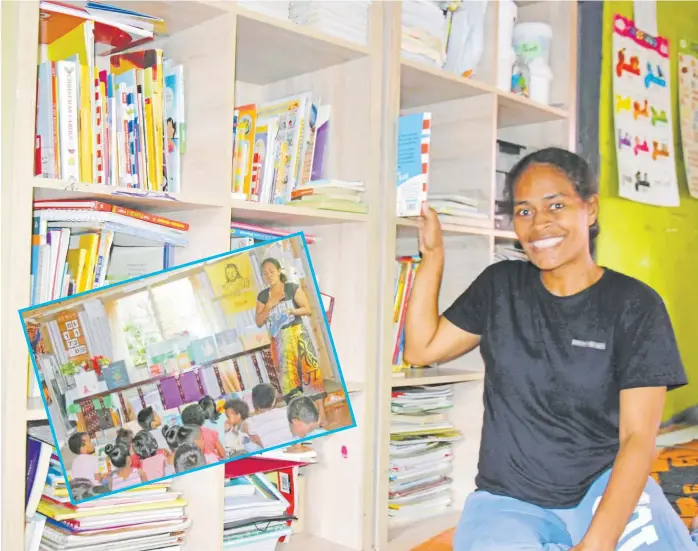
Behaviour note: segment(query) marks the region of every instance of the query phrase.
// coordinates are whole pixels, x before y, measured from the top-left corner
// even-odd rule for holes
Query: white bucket
[[[545,105],[549,104],[550,89],[553,76],[551,69],[542,57],[538,57],[529,64],[529,99]]]
[[[513,41],[513,35],[518,13],[518,9],[514,0],[500,0],[498,3],[498,38],[499,52],[507,51],[512,45]]]
[[[513,35],[513,44],[515,53],[530,63],[534,59],[539,57],[543,59],[547,65],[549,64],[550,48],[552,37],[552,29],[550,25],[540,22],[516,23]]]

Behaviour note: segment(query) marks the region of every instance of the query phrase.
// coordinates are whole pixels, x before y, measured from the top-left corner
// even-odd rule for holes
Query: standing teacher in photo
[[[268,287],[258,294],[256,309],[256,323],[259,328],[266,324],[270,331],[272,342],[272,359],[279,372],[283,397],[287,404],[294,396],[302,394],[312,399],[318,409],[320,417],[320,426],[326,426],[324,399],[327,395],[323,383],[323,378],[314,344],[303,321],[303,316],[311,316],[312,312],[308,298],[303,290],[298,284],[289,282],[283,273],[279,261],[274,258],[267,258],[261,263],[262,275]]]
[[[404,358],[410,364],[423,366],[455,358],[479,346],[485,364],[483,425],[475,492],[467,498],[454,538],[455,551],[697,551],[686,527],[649,474],[656,454],[655,442],[667,391],[688,383],[670,320],[661,296],[643,282],[596,264],[591,251],[599,231],[597,183],[586,162],[572,152],[550,147],[524,156],[508,175],[504,191],[517,237],[530,261],[504,261],[489,265],[441,316],[437,303],[444,265],[444,246],[438,216],[428,208],[420,219],[419,246],[422,258],[407,307]]]

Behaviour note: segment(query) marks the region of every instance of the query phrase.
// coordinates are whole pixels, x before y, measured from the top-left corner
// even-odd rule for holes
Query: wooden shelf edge
[[[321,223],[354,222],[367,222],[370,214],[348,212],[306,207],[300,207],[285,205],[266,204],[230,198],[230,207],[233,212],[233,218],[268,220],[275,220],[286,223],[302,222]],[[240,216],[236,216],[236,211],[243,212]]]
[[[180,193],[169,193],[132,189],[121,187],[89,183],[78,183],[67,180],[35,177],[32,182],[35,195],[35,199],[73,199],[82,200],[91,199],[122,204],[134,205],[171,211],[180,211],[205,208],[223,208],[227,206],[225,199],[221,200],[201,199],[188,197]]]
[[[405,376],[393,375],[391,379],[391,387],[396,388],[419,385],[431,385],[457,383],[479,381],[484,379],[484,370],[443,368],[414,368],[405,370]]]
[[[42,421],[48,419],[45,410],[42,399],[39,397],[32,397],[28,399],[27,403],[26,416],[26,421]]]

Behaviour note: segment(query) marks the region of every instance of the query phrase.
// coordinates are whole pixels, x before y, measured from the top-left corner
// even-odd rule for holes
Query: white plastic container
[[[515,52],[530,63],[536,58],[542,58],[546,65],[549,65],[550,49],[552,38],[552,27],[545,23],[537,22],[516,23],[513,35],[513,44]]]
[[[553,76],[551,69],[542,57],[538,57],[529,63],[529,98],[533,101],[546,105],[549,104],[550,89]]]
[[[516,55],[512,46],[507,47],[509,48],[499,50],[499,56],[497,60],[497,87],[504,91],[511,91],[512,71]]]
[[[498,5],[498,37],[499,57],[512,46],[514,29],[518,15],[518,9],[514,0],[499,0]]]

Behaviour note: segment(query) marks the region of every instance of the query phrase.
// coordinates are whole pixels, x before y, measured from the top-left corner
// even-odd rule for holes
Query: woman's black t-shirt
[[[496,263],[485,269],[469,288],[443,313],[447,320],[466,331],[481,336],[480,350],[485,363],[484,420],[476,485],[480,489],[516,498],[547,508],[576,507],[597,477],[612,465],[619,448],[619,392],[634,387],[665,386],[671,389],[688,384],[668,313],[660,296],[651,288],[638,280],[608,269],[594,285],[573,296],[559,297],[549,292],[542,283],[539,270],[529,262],[510,260]]]
[[[299,307],[294,298],[299,285],[291,282],[284,282],[284,299],[275,306],[271,311],[269,315],[270,317],[281,316],[284,310]],[[259,293],[257,299],[261,303],[265,304],[268,302],[270,294],[270,289],[266,288]],[[287,327],[303,323],[301,316],[294,316],[293,320],[287,323],[284,323],[282,327]]]

